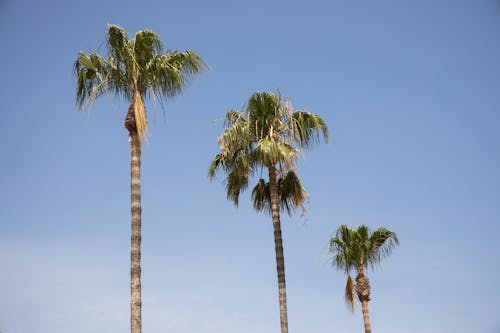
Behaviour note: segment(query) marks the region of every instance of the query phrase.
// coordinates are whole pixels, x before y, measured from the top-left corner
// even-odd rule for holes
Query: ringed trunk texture
[[[363,320],[364,320],[365,333],[372,333],[371,327],[368,308],[368,303],[370,299],[370,292],[371,294],[369,280],[365,273],[363,265],[358,265],[357,269],[356,284],[356,290],[358,298],[361,303],[362,307]]]
[[[279,195],[277,183],[277,175],[275,165],[268,166],[269,176],[269,186],[271,201],[271,206],[272,218],[274,233],[275,248],[277,268],[278,283],[279,291],[280,323],[281,323],[281,333],[288,333],[287,305],[286,300],[286,289],[285,274],[284,257],[280,222],[279,205]]]
[[[131,276],[131,333],[142,333],[142,328],[141,309],[142,305],[141,288],[141,207],[140,175],[141,161],[141,144],[136,129],[132,103],[129,109],[125,123],[125,127],[129,130],[131,149],[131,268],[130,272]]]
[[[364,323],[365,333],[372,333],[369,315],[368,306],[368,300],[367,302],[366,300],[361,302],[362,306],[362,310]]]

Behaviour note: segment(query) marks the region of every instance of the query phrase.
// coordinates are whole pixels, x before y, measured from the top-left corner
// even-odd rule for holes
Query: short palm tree
[[[266,92],[256,92],[249,99],[245,111],[230,110],[226,116],[226,128],[218,139],[220,146],[220,153],[214,157],[208,175],[213,179],[218,171],[222,171],[227,175],[226,182],[227,198],[238,205],[239,194],[248,187],[249,179],[257,170],[268,169],[268,183],[263,178],[258,181],[252,192],[252,197],[255,209],[259,211],[265,211],[271,214],[274,232],[279,294],[281,333],[288,333],[288,327],[284,260],[280,219],[280,210],[290,214],[298,207],[303,208],[303,202],[308,196],[294,170],[301,148],[307,148],[318,142],[322,133],[326,141],[328,137],[327,125],[320,116],[304,111],[294,111],[290,103],[274,93]]]
[[[393,249],[399,245],[399,241],[395,233],[383,227],[379,228],[372,232],[366,225],[361,225],[356,229],[343,225],[338,228],[335,237],[331,238],[329,248],[330,253],[333,258],[332,264],[337,268],[344,271],[348,275],[345,293],[345,298],[346,304],[351,311],[354,311],[355,293],[362,306],[362,310],[365,329],[365,333],[371,333],[371,327],[368,309],[368,302],[370,299],[370,287],[369,280],[364,269],[376,267],[384,258],[390,255]],[[357,272],[355,280],[352,279],[351,272]]]
[[[153,31],[147,30],[138,31],[133,39],[129,39],[124,29],[115,25],[109,25],[106,41],[107,55],[103,57],[94,52],[88,54],[80,52],[74,66],[77,83],[76,102],[82,109],[91,105],[94,100],[106,94],[111,93],[118,97],[123,97],[130,103],[125,119],[125,127],[128,131],[131,148],[131,222],[132,226],[131,245],[131,333],[140,333],[142,329],[141,310],[141,267],[140,263],[141,253],[141,196],[140,185],[141,145],[146,132],[147,116],[144,104],[145,97],[153,97],[161,102],[182,92],[189,81],[199,74],[206,66],[203,60],[194,52],[190,50],[182,52],[172,51],[164,52],[161,39]]]

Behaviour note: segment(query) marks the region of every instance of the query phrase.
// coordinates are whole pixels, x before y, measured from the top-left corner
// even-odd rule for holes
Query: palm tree
[[[369,280],[365,272],[366,268],[373,268],[379,264],[381,260],[389,256],[394,248],[399,245],[399,241],[395,233],[383,227],[379,228],[372,232],[366,225],[361,225],[356,229],[343,225],[338,228],[335,237],[331,238],[329,247],[329,251],[333,258],[332,264],[337,268],[344,271],[348,275],[345,293],[345,298],[346,304],[351,311],[354,311],[355,293],[356,293],[361,304],[365,329],[365,333],[371,333],[371,328],[368,309],[368,302],[370,299],[370,287]],[[355,280],[352,279],[351,274],[354,270],[357,274]]]
[[[285,211],[290,214],[298,207],[303,208],[303,202],[308,196],[294,170],[294,166],[299,156],[300,148],[307,148],[319,142],[321,132],[326,142],[328,138],[328,132],[326,124],[320,116],[302,110],[294,111],[290,102],[273,93],[267,92],[256,92],[249,99],[245,111],[230,110],[226,116],[226,128],[218,139],[220,146],[220,153],[215,156],[210,167],[209,176],[213,179],[218,171],[222,171],[227,175],[226,182],[227,198],[238,205],[239,194],[248,187],[249,178],[259,169],[267,168],[268,174],[268,183],[263,179],[259,180],[252,192],[254,207],[257,211],[265,211],[271,214],[273,223],[279,294],[281,333],[288,333],[288,327],[284,260],[280,219],[280,211]]]
[[[90,107],[94,100],[108,93],[112,93],[117,97],[121,97],[130,102],[125,119],[125,127],[128,131],[131,148],[131,223],[132,227],[131,238],[131,333],[140,333],[142,329],[141,312],[141,267],[140,263],[141,253],[141,198],[140,185],[141,145],[146,131],[147,117],[144,103],[145,97],[152,97],[161,102],[182,92],[189,81],[198,75],[206,66],[201,57],[191,50],[182,52],[174,51],[168,51],[164,53],[162,40],[152,30],[143,30],[136,33],[134,39],[129,39],[124,29],[115,25],[109,25],[106,41],[107,55],[103,57],[94,52],[87,54],[81,51],[74,65],[74,69],[77,80],[76,102],[80,108]]]

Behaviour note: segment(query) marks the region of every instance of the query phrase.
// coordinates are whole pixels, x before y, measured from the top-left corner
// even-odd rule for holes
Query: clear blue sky
[[[269,216],[255,214],[245,194],[238,209],[226,200],[222,180],[211,183],[206,176],[210,159],[217,151],[216,139],[223,126],[219,120],[228,108],[241,108],[254,90],[276,90],[291,98],[295,106],[323,115],[331,130],[331,143],[306,152],[298,170],[310,196],[307,215],[282,218],[291,333],[362,332],[360,308],[351,316],[343,305],[344,276],[330,267],[325,246],[339,224],[385,226],[398,233],[402,245],[370,276],[372,285],[371,315],[373,331],[382,333],[500,333],[499,297],[500,253],[498,249],[500,206],[500,2],[492,0],[266,1],[0,1],[0,93],[2,109],[0,193],[0,330],[4,333],[67,333],[128,332],[129,322],[129,147],[123,121],[128,102],[106,98],[94,104],[90,112],[79,112],[74,104],[75,84],[71,66],[80,50],[91,51],[103,44],[108,22],[121,25],[131,34],[148,27],[158,33],[170,49],[195,49],[211,67],[182,96],[166,104],[165,117],[149,103],[150,135],[143,151],[143,324],[145,332],[272,333],[280,331],[272,228]]]

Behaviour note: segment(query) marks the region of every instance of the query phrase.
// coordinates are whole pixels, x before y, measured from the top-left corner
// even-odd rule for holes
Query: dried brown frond
[[[348,277],[345,292],[345,302],[346,306],[350,312],[354,312],[355,300],[354,296],[355,292],[355,288],[354,281],[350,275],[348,275]]]
[[[141,95],[137,90],[134,94],[133,100],[134,108],[135,122],[139,141],[141,144],[144,136],[146,132],[147,125],[146,112]]]

